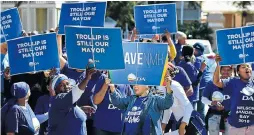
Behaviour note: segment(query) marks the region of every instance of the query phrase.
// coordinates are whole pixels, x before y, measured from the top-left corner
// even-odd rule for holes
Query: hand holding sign
[[[86,71],[86,79],[90,80],[93,74],[96,72],[95,67],[91,66],[88,65],[93,65],[93,62],[90,60],[87,66]]]
[[[11,79],[10,74],[10,68],[8,66],[4,71],[4,77],[6,80],[10,80]]]
[[[171,85],[172,81],[172,77],[170,75],[168,71],[165,77],[166,86],[167,90],[167,93],[171,93],[172,92]]]
[[[221,55],[216,54],[215,59],[216,63],[219,64],[219,62],[223,61],[222,60],[220,56]]]

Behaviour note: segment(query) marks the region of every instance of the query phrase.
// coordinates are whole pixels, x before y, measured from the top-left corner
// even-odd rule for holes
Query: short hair
[[[242,64],[237,65],[236,71],[238,72],[241,66],[242,65],[249,65],[251,68],[251,65],[247,63],[243,63],[245,64]]]
[[[187,35],[184,33],[180,31],[179,30],[176,34],[176,39],[178,40],[183,38],[187,38]]]

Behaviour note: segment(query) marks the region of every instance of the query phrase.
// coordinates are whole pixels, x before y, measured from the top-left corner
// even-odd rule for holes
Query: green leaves
[[[178,30],[183,32],[187,35],[189,39],[204,39],[209,40],[212,45],[213,41],[213,37],[210,35],[214,32],[208,25],[208,23],[201,23],[198,21],[193,21],[195,22],[185,23],[182,25],[179,23],[178,24]]]

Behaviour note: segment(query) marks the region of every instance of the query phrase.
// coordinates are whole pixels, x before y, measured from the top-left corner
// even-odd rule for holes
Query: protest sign
[[[134,43],[126,42],[124,43],[123,44],[124,58],[125,64],[125,69],[121,70],[113,70],[109,71],[111,80],[113,84],[129,84],[150,85],[154,85],[159,86],[163,85],[164,77],[166,73],[167,67],[168,55],[168,51],[167,53],[168,46],[167,44],[159,43],[142,43],[136,42]]]
[[[221,65],[225,65],[239,64],[243,63],[254,62],[254,26],[250,26],[246,27],[239,28],[225,29],[216,31],[217,41],[218,52],[220,56],[221,56],[223,60],[224,61],[220,62]]]
[[[139,34],[161,34],[165,32],[165,30],[167,30],[172,33],[175,33],[177,30],[176,8],[176,4],[155,4],[153,5],[139,5],[134,7],[134,12],[135,24]]]
[[[51,34],[37,35],[29,37],[23,37],[7,41],[8,46],[8,50],[10,69],[10,74],[12,75],[33,72],[46,70],[54,68],[58,68],[60,67],[59,62],[58,50],[56,38],[56,34],[54,33],[49,33]]]
[[[6,40],[8,40],[20,37],[21,35],[22,30],[22,26],[20,18],[18,9],[16,8],[12,8],[1,12],[1,42],[6,42]]]
[[[93,27],[71,26],[67,26],[65,27],[66,35],[66,47],[69,67],[77,69],[85,69],[86,66],[88,62],[88,58],[94,60],[96,69],[107,70],[124,69],[124,62],[122,44],[122,39],[121,32],[120,28],[105,28]]]
[[[59,24],[59,30],[58,34],[64,34],[64,26],[67,25],[85,26],[98,27],[104,27],[105,18],[106,8],[106,2],[88,2],[84,3],[64,3],[62,4],[60,17]]]

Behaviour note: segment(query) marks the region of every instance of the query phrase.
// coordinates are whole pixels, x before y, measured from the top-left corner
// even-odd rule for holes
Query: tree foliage
[[[208,25],[208,23],[200,23],[199,21],[195,21],[190,23],[184,23],[182,26],[179,22],[178,25],[178,30],[183,32],[187,35],[189,39],[204,39],[209,40],[212,45],[213,43],[213,37],[210,35],[214,32]]]
[[[17,1],[13,2],[16,4],[13,6],[19,8],[24,1]]]
[[[249,11],[248,6],[249,6],[253,3],[249,1],[235,1],[234,0],[233,5],[241,10],[240,12],[242,19],[242,26],[244,26],[245,25],[243,19],[244,21],[244,19],[248,14]]]
[[[117,21],[117,27],[121,27],[124,31],[125,29],[125,24],[127,23],[129,27],[128,28],[130,31],[134,26],[134,11],[133,9],[135,5],[139,5],[144,3],[145,2],[128,1],[108,1],[107,4],[107,9],[106,16],[108,16]]]

